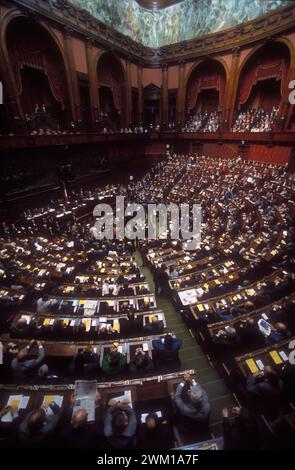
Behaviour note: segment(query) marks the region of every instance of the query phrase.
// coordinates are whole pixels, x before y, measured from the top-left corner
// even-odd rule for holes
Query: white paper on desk
[[[191,304],[196,303],[196,290],[194,289],[189,289],[187,290],[178,292],[182,305],[187,305]]]
[[[129,406],[132,407],[131,391],[130,390],[126,390],[128,391],[125,391],[123,395],[115,398],[116,401],[120,401],[120,402],[124,401],[128,401],[129,402]]]
[[[99,319],[99,323],[107,323],[107,317],[100,317]]]
[[[13,402],[18,402],[17,409],[18,412],[19,410],[20,409],[25,409],[27,406],[29,401],[29,397],[26,397],[22,395],[11,395],[9,398],[7,405],[7,406],[11,406]],[[12,422],[15,416],[12,415],[11,411],[10,411],[4,415],[1,420],[1,422]]]
[[[28,323],[32,322],[31,321],[31,316],[27,315],[23,315],[22,314],[21,319],[25,319],[27,322]]]
[[[141,415],[141,422],[144,423],[146,422],[146,419],[149,413],[144,413],[142,414]],[[160,418],[162,417],[162,412],[160,411],[155,411],[157,412],[153,412]]]
[[[47,406],[46,414],[49,416],[51,416],[54,414],[50,406],[48,405],[51,404],[53,402],[60,407],[62,406],[63,400],[63,396],[57,395],[45,395],[43,401],[42,406]],[[49,400],[50,397],[50,402]]]
[[[70,322],[70,326],[74,326],[76,321],[77,320],[71,320]]]
[[[148,343],[144,342],[146,343],[143,343],[143,351],[148,351],[149,350]]]

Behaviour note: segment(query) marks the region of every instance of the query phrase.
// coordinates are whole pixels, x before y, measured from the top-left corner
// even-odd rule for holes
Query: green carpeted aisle
[[[206,390],[210,400],[212,409],[210,423],[211,432],[216,436],[221,434],[221,411],[224,406],[230,407],[238,405],[233,396],[227,387],[224,381],[217,372],[211,365],[206,355],[196,341],[183,321],[172,303],[166,295],[159,294],[156,298],[158,307],[164,311],[167,324],[167,330],[176,334],[183,342],[180,352],[180,358],[183,370],[191,369],[195,369],[199,381]],[[155,292],[154,285],[153,276],[149,268],[142,267],[142,258],[139,252],[135,251],[135,258],[141,271],[144,275],[152,291]]]

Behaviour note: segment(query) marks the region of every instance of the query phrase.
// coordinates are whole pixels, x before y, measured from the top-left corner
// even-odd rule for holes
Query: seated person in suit
[[[136,432],[137,423],[135,411],[130,407],[128,401],[118,402],[112,399],[109,403],[109,407],[107,411],[104,423],[104,434],[107,439],[107,441],[111,448],[118,449],[130,448],[134,447],[133,439]]]
[[[25,338],[31,337],[34,333],[36,329],[36,323],[32,320],[28,323],[26,318],[23,318],[18,316],[12,323],[10,327],[10,335],[11,337],[20,338],[20,337]]]
[[[169,449],[174,447],[174,439],[171,424],[167,422],[167,420],[161,417],[158,417],[156,413],[149,413],[146,418],[145,423],[141,423],[138,434],[138,442],[137,444],[140,449]]]
[[[73,375],[77,374],[88,375],[93,373],[97,373],[99,369],[99,357],[96,353],[91,346],[86,346],[88,347],[78,349],[77,353],[74,357],[70,366],[70,371]]]
[[[153,308],[154,308],[153,303],[148,299],[150,298],[145,298],[142,300],[141,298],[138,302],[139,306],[139,311],[143,312],[148,311]]]
[[[208,422],[211,410],[210,403],[206,392],[200,384],[193,380],[188,376],[185,377],[185,382],[178,384],[176,390],[174,399],[177,409],[182,416],[188,418],[193,421],[201,423],[204,422]]]
[[[152,343],[153,348],[155,357],[155,359],[160,365],[164,365],[175,362],[175,361],[179,361],[178,353],[180,348],[182,344],[181,340],[170,334],[166,334],[162,339],[153,340]]]
[[[216,309],[217,321],[225,321],[229,320],[233,318],[233,316],[230,309],[226,308],[226,309],[221,310],[220,305],[218,302],[216,305]]]
[[[120,314],[125,314],[134,312],[134,308],[132,304],[127,300],[128,301],[124,301],[119,304],[119,310]]]
[[[259,348],[259,347],[263,341],[263,337],[259,329],[257,322],[253,318],[249,318],[246,320],[238,321],[235,324],[235,328],[237,329],[240,339],[241,343],[244,345],[251,346],[252,350]]]
[[[137,334],[142,330],[143,324],[143,320],[141,316],[135,316],[134,312],[127,312],[127,318],[121,318],[120,321],[120,331],[122,335],[129,336]]]
[[[128,283],[125,283],[124,285],[120,287],[118,294],[120,296],[134,296],[134,292],[133,288],[128,285]]]
[[[57,300],[48,300],[48,296],[44,295],[38,299],[36,305],[37,303],[37,313],[48,313],[52,307],[59,305]]]
[[[267,345],[275,344],[291,337],[291,333],[288,330],[286,325],[282,322],[279,322],[275,324],[270,333],[269,336],[266,336],[265,341]]]
[[[102,301],[101,303],[100,301],[99,312],[102,315],[106,314],[110,314],[115,313],[114,308],[112,305],[110,305],[108,301]]]
[[[60,421],[62,414],[62,409],[54,402],[49,405],[53,414],[50,415],[46,414],[45,408],[39,408],[28,413],[24,420],[20,423],[18,432],[21,446],[25,448],[38,448],[46,446],[48,444],[48,440],[52,435],[56,429]]]
[[[259,442],[259,435],[255,421],[246,408],[232,407],[232,413],[234,417],[231,421],[230,417],[230,413],[227,408],[223,408],[222,412],[223,422],[224,450],[253,449],[257,449]]]
[[[144,329],[145,332],[151,335],[157,334],[161,334],[162,333],[164,329],[164,325],[163,321],[159,319],[157,315],[153,315],[150,319],[150,321],[145,324]]]
[[[148,353],[149,352],[144,352],[142,348],[137,348],[132,357],[131,355],[129,367],[130,372],[135,373],[149,370],[153,368],[153,363]]]
[[[253,375],[248,375],[246,382],[246,389],[252,399],[253,408],[257,409],[271,419],[278,417],[280,410],[280,406],[283,387],[283,383],[275,370],[270,366],[265,366],[264,371],[255,376]]]
[[[22,349],[18,351],[17,355],[11,362],[11,367],[13,375],[16,379],[21,380],[32,377],[38,374],[38,370],[45,357],[45,352],[42,343],[38,341],[32,340],[27,347]],[[31,349],[37,344],[38,350],[37,357],[33,359],[29,359],[28,357],[31,352]]]
[[[100,328],[98,333],[99,337],[100,340],[104,340],[114,336],[118,335],[118,331],[113,328],[109,323],[107,326],[104,326]]]
[[[85,449],[96,448],[100,445],[102,431],[101,427],[101,423],[97,422],[91,423],[88,422],[88,414],[86,410],[81,408],[75,411],[72,416],[70,423],[63,428],[61,432],[61,436],[63,443],[66,448],[77,449]]]
[[[150,292],[150,290],[146,287],[143,285],[136,287],[136,291],[137,295],[142,295],[149,294]]]
[[[126,355],[119,352],[117,348],[113,347],[109,353],[105,354],[103,359],[102,366],[102,371],[107,374],[115,374],[124,370],[126,366],[127,360]]]
[[[231,326],[226,326],[225,328],[218,331],[212,338],[212,342],[217,346],[229,348],[234,346],[238,344],[239,342],[239,337],[236,329]]]

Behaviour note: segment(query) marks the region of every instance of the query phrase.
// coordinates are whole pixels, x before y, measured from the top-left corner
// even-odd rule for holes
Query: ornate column
[[[167,128],[168,120],[168,108],[169,104],[168,95],[168,66],[169,65],[166,64],[162,65],[162,79],[161,100],[161,105],[162,111],[161,109],[162,125]]]
[[[184,86],[184,78],[185,66],[184,61],[180,61],[179,64],[179,79],[178,84],[177,105],[177,124],[181,126],[183,124],[184,116],[185,93]]]
[[[66,59],[68,64],[70,87],[70,92],[71,100],[73,104],[73,117],[75,122],[81,122],[81,110],[80,95],[79,90],[76,70],[74,58],[72,39],[73,30],[65,26],[64,37],[65,51]]]
[[[137,74],[138,94],[138,112],[139,124],[142,124],[143,122],[143,93],[142,74],[142,65],[140,62],[137,66]]]
[[[237,95],[238,83],[238,73],[240,54],[240,47],[235,47],[232,52],[232,60],[231,64],[230,73],[226,85],[225,102],[223,114],[224,129],[223,130],[227,131],[232,127],[232,123]]]
[[[98,127],[99,121],[99,100],[98,89],[97,76],[94,62],[93,51],[93,42],[91,38],[87,38],[86,43],[86,57],[88,73],[89,85],[89,90],[91,109],[91,116],[92,128],[95,129]]]

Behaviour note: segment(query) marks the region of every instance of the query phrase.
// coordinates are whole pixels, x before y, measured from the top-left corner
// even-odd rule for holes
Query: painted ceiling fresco
[[[223,30],[258,17],[280,7],[290,4],[292,2],[285,0],[184,0],[172,6],[156,10],[150,10],[143,8],[134,0],[69,0],[74,4],[86,10],[100,21],[112,27],[123,34],[146,46],[155,48]]]

